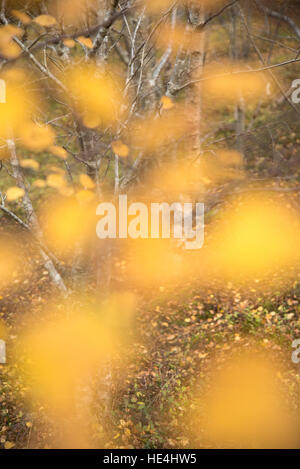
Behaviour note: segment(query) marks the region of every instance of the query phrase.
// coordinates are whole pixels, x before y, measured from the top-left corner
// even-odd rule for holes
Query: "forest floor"
[[[233,349],[250,350],[253,344],[270,355],[274,364],[278,365],[278,378],[286,388],[290,405],[295,409],[295,415],[299,415],[300,393],[300,367],[292,363],[292,341],[300,337],[300,282],[296,280],[288,292],[262,295],[254,291],[240,292],[229,285],[218,295],[213,289],[197,287],[188,281],[176,294],[165,287],[159,287],[149,295],[140,298],[136,322],[136,329],[128,366],[114,369],[111,405],[111,418],[105,429],[107,436],[105,448],[172,448],[209,447],[210,443],[203,440],[200,427],[197,437],[191,430],[189,417],[195,410],[195,393],[208,384],[213,370]],[[41,308],[55,293],[50,284],[47,272],[42,268],[36,251],[29,240],[24,239],[24,256],[28,256],[35,267],[30,280],[16,278],[13,288],[3,293],[0,299],[0,318],[8,327],[7,340],[7,364],[0,366],[0,443],[2,448],[51,448],[51,440],[57,429],[54,422],[49,422],[41,406],[33,409],[28,405],[28,388],[19,374],[10,352],[27,323],[28,311],[39,316]],[[104,424],[99,418],[99,425],[92,428],[92,446],[99,447]],[[7,219],[1,218],[1,230],[16,229]]]

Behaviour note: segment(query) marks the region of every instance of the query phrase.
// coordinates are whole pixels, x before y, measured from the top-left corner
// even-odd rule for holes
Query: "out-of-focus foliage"
[[[76,302],[66,302],[58,308],[55,304],[49,304],[43,312],[43,321],[31,326],[23,335],[17,346],[16,351],[20,372],[30,387],[30,398],[33,405],[37,399],[44,405],[51,416],[55,418],[58,424],[65,428],[65,434],[61,435],[60,445],[75,447],[88,446],[92,443],[84,439],[84,432],[71,426],[70,423],[75,421],[77,425],[87,425],[89,406],[85,407],[82,421],[76,419],[77,403],[83,390],[87,385],[93,373],[97,373],[105,379],[107,368],[112,362],[121,357],[117,353],[121,346],[130,346],[127,329],[132,328],[135,303],[135,297],[130,293],[112,296],[104,305],[100,305],[94,298],[79,297]]]
[[[122,92],[122,84],[114,73],[102,67],[97,67],[93,63],[82,66],[78,66],[66,71],[63,78],[72,98],[73,104],[76,111],[82,119],[85,126],[89,128],[96,128],[100,126],[106,126],[115,123],[121,116],[124,109],[125,102]]]
[[[30,75],[23,69],[19,68],[13,68],[2,71],[0,78],[6,82],[6,102],[1,104],[0,109],[0,137],[5,140],[13,136],[18,137],[19,135],[24,133],[24,127],[30,124],[30,118],[34,116],[39,105],[38,93],[33,93],[28,83]]]
[[[299,409],[299,374],[290,362],[291,342],[300,332],[299,312],[300,242],[298,134],[299,111],[292,95],[299,50],[298,2],[232,2],[228,0],[27,0],[8,0],[1,5],[0,56],[0,341],[6,340],[8,363],[0,367],[0,445],[6,449],[31,446],[149,448],[300,446],[291,409]],[[185,249],[186,233],[174,238],[180,216],[169,206],[170,223],[164,239],[162,225],[152,237],[151,204],[188,204],[191,229],[204,228],[204,248],[193,251]],[[115,204],[116,230],[126,216],[130,237],[134,226],[135,239],[97,239],[96,207],[103,202]],[[128,195],[128,203],[143,202],[143,209],[124,214],[117,208],[119,195]],[[204,227],[196,217],[196,203],[205,203]],[[227,358],[238,342],[241,346],[239,354]],[[256,352],[262,348],[275,356],[273,364],[266,354]],[[274,363],[282,358],[286,365]]]
[[[269,80],[263,72],[254,73],[247,70],[248,64],[241,64],[232,64],[222,65],[216,64],[207,67],[202,84],[204,95],[206,100],[219,106],[237,103],[242,99],[246,105],[254,105],[259,99],[266,100],[270,98],[272,88]]]
[[[203,420],[198,416],[194,421],[194,432],[204,429],[205,438],[217,447],[228,448],[285,448],[294,447],[296,440],[296,428],[291,410],[286,400],[286,390],[280,379],[280,368],[276,368],[268,356],[254,350],[246,352],[244,350],[242,356],[237,352],[228,358],[220,369],[214,371],[210,389],[206,389],[206,395],[201,395],[201,403],[204,407],[203,414]]]
[[[212,242],[207,244],[211,257],[211,268],[217,271],[224,280],[252,280],[266,278],[271,274],[282,272],[289,277],[288,268],[299,263],[299,255],[297,247],[300,239],[300,221],[298,212],[293,209],[289,202],[282,197],[273,194],[272,199],[264,194],[255,195],[249,194],[237,199],[229,208],[224,210],[219,220],[211,230]],[[289,274],[293,277],[296,271],[292,270]]]
[[[77,200],[75,197],[56,197],[45,204],[41,211],[41,220],[45,238],[49,246],[55,251],[60,252],[60,255],[67,256],[74,254],[74,250],[79,243],[87,246],[95,236],[95,203],[90,204],[89,198],[85,204],[84,195],[85,191],[79,191]],[[53,174],[50,180],[50,175],[47,181],[48,185],[55,188],[64,189],[65,185],[61,186],[61,175]]]

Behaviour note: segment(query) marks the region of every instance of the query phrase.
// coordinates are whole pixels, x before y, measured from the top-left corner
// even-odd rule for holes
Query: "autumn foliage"
[[[0,415],[0,443],[6,450],[15,447],[123,448],[300,447],[295,435],[300,421],[292,415],[299,399],[299,374],[290,359],[292,341],[299,336],[300,217],[299,206],[299,106],[291,98],[297,70],[300,30],[298,2],[183,0],[31,0],[27,2],[8,0],[1,5],[0,22],[0,336],[9,350],[7,363],[0,366],[0,402],[9,409]],[[96,237],[97,205],[104,202],[116,204],[120,194],[149,208],[152,203],[205,204],[204,248],[192,251],[184,248],[185,237],[122,239]],[[271,354],[278,354],[278,367]],[[193,211],[193,228],[198,224]]]

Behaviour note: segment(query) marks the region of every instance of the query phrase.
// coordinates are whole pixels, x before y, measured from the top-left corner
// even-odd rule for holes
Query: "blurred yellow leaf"
[[[80,35],[77,39],[81,44],[90,49],[93,47],[93,43],[91,39],[92,38],[81,36]]]
[[[47,176],[47,185],[50,187],[58,189],[59,188],[63,187],[66,183],[64,178],[63,175],[59,174],[51,174]]]
[[[95,186],[95,184],[93,180],[86,174],[80,174],[79,179],[80,180],[80,184],[87,189],[93,189]]]
[[[15,58],[19,56],[21,52],[21,48],[13,41],[13,37],[20,37],[24,34],[24,30],[15,26],[11,25],[7,25],[0,27],[0,50],[1,54],[8,58]]]
[[[45,126],[47,125],[42,126],[34,123],[30,123],[24,125],[20,132],[20,136],[22,144],[26,147],[33,151],[38,152],[44,150],[53,144],[55,140],[55,134],[53,130],[50,126]]]
[[[31,21],[31,19],[26,13],[19,10],[12,10],[12,15],[21,22],[26,25],[30,23]]]
[[[206,100],[216,105],[222,106],[239,102],[242,98],[246,105],[251,105],[251,103],[256,103],[257,101],[268,97],[267,90],[268,81],[265,75],[261,72],[254,73],[245,71],[240,74],[240,70],[245,70],[245,68],[250,66],[242,63],[238,64],[228,63],[224,65],[216,65],[208,66],[205,70],[204,80],[201,84],[203,94]]]
[[[20,161],[20,166],[24,168],[29,168],[34,170],[38,170],[40,166],[38,162],[32,159],[24,159]]]
[[[76,43],[73,39],[67,39],[69,38],[63,40],[63,44],[67,47],[71,48],[75,47]]]
[[[49,27],[53,26],[53,25],[57,24],[57,22],[55,18],[53,16],[49,15],[40,15],[34,19],[34,22],[40,25],[40,26]]]
[[[90,13],[92,14],[99,9],[99,4],[98,0],[51,0],[51,2],[48,2],[49,7],[49,11],[57,17],[61,19],[66,27],[71,26],[75,26],[81,23],[83,17],[87,19],[87,17]]]
[[[41,179],[37,179],[37,180],[33,182],[32,186],[38,188],[42,188],[46,187],[46,183],[45,181]]]
[[[53,145],[49,147],[49,151],[54,155],[64,160],[65,160],[68,158],[68,154],[66,150],[62,147]]]
[[[265,278],[281,270],[288,277],[287,267],[299,261],[300,220],[299,214],[285,204],[285,199],[276,194],[271,195],[266,192],[262,194],[246,194],[234,200],[228,208],[224,209],[222,214],[211,229],[210,234],[212,238],[206,247],[210,257],[211,268],[222,277],[230,281],[252,281],[258,278]],[[284,275],[279,281],[284,282]]]
[[[92,204],[88,206],[82,206],[75,197],[69,197],[69,194],[64,194],[65,191],[74,190],[66,185],[58,188],[59,193],[64,197],[57,196],[44,205],[40,215],[40,219],[46,242],[53,251],[59,251],[59,255],[68,256],[72,254],[79,240],[87,244],[91,236],[94,236],[95,230],[95,210]],[[89,191],[81,191],[87,195],[94,194]]]
[[[113,71],[104,67],[96,66],[93,64],[86,64],[83,66],[75,66],[65,73],[61,78],[68,89],[70,94],[75,98],[70,104],[74,107],[81,117],[85,126],[89,128],[95,128],[101,125],[105,126],[113,124],[122,115],[124,107],[124,97],[122,91],[123,85]]]
[[[77,387],[76,382],[81,382],[97,369],[101,368],[109,356],[117,349],[118,345],[127,341],[126,329],[131,325],[135,299],[133,295],[126,294],[116,295],[106,302],[104,308],[94,301],[84,305],[81,298],[80,309],[70,302],[65,304],[63,310],[71,311],[68,317],[60,311],[55,314],[55,318],[50,317],[50,305],[44,313],[44,319],[42,323],[34,324],[21,339],[21,344],[26,350],[26,359],[25,364],[27,379],[29,375],[34,383],[31,393],[33,398],[57,411],[57,419],[67,415],[71,419],[71,414],[74,410],[74,406]]]
[[[0,136],[6,140],[8,139],[9,133],[11,130],[15,136],[19,138],[19,132],[24,128],[25,122],[29,121],[32,116],[33,118],[37,108],[41,107],[37,94],[32,92],[32,86],[30,89],[28,84],[33,75],[28,70],[19,68],[12,67],[2,71],[0,78],[6,83],[6,103],[2,103],[0,106]],[[1,28],[0,30],[0,54],[1,52]]]
[[[9,188],[6,193],[8,203],[9,202],[11,202],[23,197],[25,193],[24,190],[18,187],[14,186]]]
[[[162,109],[166,110],[170,109],[174,107],[174,103],[169,97],[165,96],[163,96],[160,101],[162,108]]]
[[[290,408],[286,405],[287,397],[287,388],[278,384],[276,375],[277,369],[269,356],[258,353],[257,349],[242,351],[237,349],[227,360],[223,362],[221,367],[216,367],[215,372],[209,386],[201,396],[202,416],[196,413],[195,432],[199,432],[199,427],[203,428],[203,434],[217,447],[228,448],[283,448],[293,441],[293,436],[296,432]]]
[[[76,197],[78,201],[82,203],[86,203],[91,201],[95,198],[95,194],[92,191],[88,190],[82,190],[78,192],[77,191]]]
[[[112,143],[112,148],[115,154],[121,157],[127,157],[129,153],[129,149],[127,145],[124,144],[119,140]]]
[[[59,188],[59,192],[62,196],[67,197],[71,197],[74,193],[74,189],[71,187],[65,186],[63,186]]]
[[[92,129],[94,129],[100,126],[101,122],[101,117],[98,115],[92,113],[88,113],[83,116],[83,123],[85,127]]]
[[[182,137],[192,130],[192,123],[187,118],[187,112],[180,106],[176,106],[167,113],[163,113],[158,119],[156,115],[151,115],[144,119],[137,119],[133,121],[129,130],[129,135],[131,146],[141,147],[146,151],[152,151],[159,148],[162,145],[169,144],[173,141]]]
[[[9,441],[6,441],[4,445],[4,448],[8,450],[9,449],[13,448],[15,445],[15,444]]]
[[[62,168],[55,165],[46,166],[48,167],[46,168],[50,170],[49,171],[63,175],[65,175],[65,171]]]

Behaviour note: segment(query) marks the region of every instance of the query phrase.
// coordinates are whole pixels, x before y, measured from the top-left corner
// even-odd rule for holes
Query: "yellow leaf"
[[[33,151],[38,152],[44,150],[53,144],[55,140],[55,134],[51,127],[45,125],[43,126],[32,123],[24,125],[20,132],[20,136],[22,144]]]
[[[9,441],[6,441],[4,445],[5,450],[6,449],[10,449],[14,447],[15,445],[15,444]]]
[[[40,26],[49,27],[53,26],[53,25],[57,24],[57,22],[55,18],[53,16],[49,15],[40,15],[34,19],[34,22],[40,25]]]
[[[61,77],[61,79],[68,90],[70,95],[74,98],[70,104],[80,116],[85,126],[89,128],[95,128],[99,126],[108,126],[112,124],[125,113],[126,102],[121,91],[124,85],[123,81],[116,74],[113,70],[103,66],[96,66],[91,63],[86,63],[84,66],[78,65],[69,69]]]
[[[46,183],[45,181],[41,179],[37,179],[37,180],[33,182],[32,186],[38,188],[42,188],[46,187]]]
[[[115,154],[121,157],[127,157],[129,153],[129,149],[127,145],[124,144],[120,141],[116,141],[112,143],[112,148]]]
[[[67,47],[72,48],[76,45],[75,41],[73,39],[69,39],[67,38],[63,40],[63,44]]]
[[[20,47],[15,43],[5,37],[2,36],[1,31],[0,33],[0,48],[1,54],[7,58],[11,58],[12,59],[16,58],[20,55],[22,51]]]
[[[173,102],[169,97],[165,96],[163,96],[160,101],[162,108],[162,109],[166,110],[171,109],[174,107],[174,103]]]
[[[11,58],[15,58],[19,56],[21,52],[21,48],[13,41],[14,36],[20,37],[24,34],[24,30],[15,26],[11,25],[7,25],[0,27],[0,52],[6,57]]]
[[[74,189],[71,187],[64,186],[60,188],[59,187],[59,192],[62,196],[67,197],[69,197],[73,195],[74,193]]]
[[[80,180],[80,184],[87,189],[93,189],[95,187],[95,183],[94,182],[88,175],[84,174],[80,174],[79,179]]]
[[[147,151],[152,151],[161,146],[185,136],[191,131],[191,121],[186,118],[187,114],[180,104],[171,109],[167,112],[163,112],[160,118],[158,120],[154,114],[145,119],[137,119],[133,121],[129,129],[130,134],[126,136],[130,141],[131,145],[135,146],[142,147]]]
[[[49,151],[54,155],[64,160],[65,160],[68,158],[68,154],[66,150],[62,147],[53,145],[49,147]]]
[[[40,166],[38,162],[32,159],[24,159],[20,161],[20,166],[24,168],[29,168],[34,170],[38,170]]]
[[[19,131],[29,119],[35,109],[39,107],[39,102],[36,95],[32,90],[32,86],[28,87],[28,78],[30,81],[30,74],[19,68],[12,67],[1,71],[1,79],[5,81],[6,85],[6,104],[0,104],[0,137],[7,140],[7,129],[10,128],[17,138],[19,136]],[[2,51],[1,44],[1,27],[0,30],[0,55]]]
[[[50,166],[46,168],[50,169],[49,170],[49,171],[63,175],[65,174],[65,171],[61,168],[57,166],[53,165]]]
[[[22,37],[24,33],[24,31],[23,29],[13,25],[9,25],[9,24],[2,27],[1,28],[1,32],[4,33],[11,38],[15,36],[18,37]]]
[[[58,250],[63,257],[67,257],[73,253],[78,243],[79,238],[84,244],[94,237],[95,229],[95,221],[94,214],[95,204],[88,206],[78,203],[76,197],[68,197],[73,194],[73,188],[66,185],[58,190],[58,197],[53,198],[44,204],[41,212],[40,219],[47,244],[55,253]],[[72,193],[68,194],[71,188]]]
[[[207,67],[203,83],[203,95],[208,103],[218,103],[218,106],[222,106],[239,102],[242,97],[248,107],[252,103],[254,104],[264,96],[268,100],[268,96],[266,92],[267,80],[266,76],[261,71],[254,74],[250,72],[238,73],[240,69],[240,64],[233,64],[229,62],[222,65],[211,65]]]
[[[57,189],[62,187],[65,185],[65,181],[64,177],[60,174],[49,174],[47,178],[47,185],[50,187],[55,188]]]
[[[52,0],[46,4],[50,10],[48,11],[61,19],[65,28],[70,26],[73,28],[80,25],[82,26],[82,17],[88,18],[95,14],[97,7],[96,3],[103,4],[103,1],[99,2],[95,0]]]
[[[24,12],[17,10],[12,10],[12,12],[11,12],[13,16],[24,24],[29,24],[31,22],[31,18]]]
[[[97,128],[101,123],[101,117],[98,115],[92,113],[88,113],[84,115],[83,119],[83,123],[85,127],[93,129]]]
[[[6,193],[8,203],[9,202],[11,202],[23,197],[25,192],[24,191],[24,190],[20,188],[15,186],[8,189]]]
[[[78,192],[77,191],[76,197],[78,201],[78,202],[85,203],[89,202],[93,200],[95,196],[93,192],[88,190],[82,190]]]
[[[33,425],[32,422],[26,422],[26,426],[29,428],[32,428]]]
[[[77,39],[81,44],[90,49],[94,48],[93,47],[93,42],[90,37],[79,36]]]

